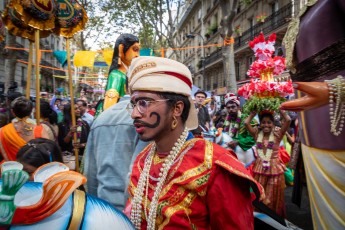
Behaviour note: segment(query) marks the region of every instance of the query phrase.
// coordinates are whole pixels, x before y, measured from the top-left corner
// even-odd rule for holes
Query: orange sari
[[[12,122],[0,129],[0,151],[4,159],[4,161],[15,161],[16,159],[16,155],[19,149],[27,143],[17,132]],[[41,125],[34,127],[34,138],[38,138],[42,136],[42,132],[43,128]]]

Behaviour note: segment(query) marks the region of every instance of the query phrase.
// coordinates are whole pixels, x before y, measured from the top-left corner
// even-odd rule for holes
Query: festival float
[[[276,38],[275,34],[270,35],[266,41],[262,32],[261,34],[248,44],[255,53],[256,60],[252,64],[246,74],[252,78],[250,83],[244,85],[238,90],[238,94],[247,100],[243,108],[244,113],[248,114],[252,111],[259,113],[266,110],[271,112],[278,111],[280,104],[286,100],[286,97],[294,93],[291,80],[284,82],[274,82],[274,76],[279,76],[285,69],[285,58],[278,56],[271,57],[275,50],[274,46]]]

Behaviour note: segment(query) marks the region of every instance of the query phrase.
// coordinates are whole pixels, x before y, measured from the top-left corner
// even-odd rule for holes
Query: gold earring
[[[118,59],[118,65],[121,65],[122,63],[120,56]]]
[[[173,130],[177,127],[178,123],[178,122],[175,116],[173,116],[173,119],[171,127]]]

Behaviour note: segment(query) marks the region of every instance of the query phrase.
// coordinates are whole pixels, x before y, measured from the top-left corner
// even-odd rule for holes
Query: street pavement
[[[313,230],[309,199],[307,192],[307,188],[303,187],[302,199],[300,208],[296,205],[291,202],[293,187],[289,186],[285,188],[285,195],[286,211],[287,215],[286,219],[295,225],[305,230]]]

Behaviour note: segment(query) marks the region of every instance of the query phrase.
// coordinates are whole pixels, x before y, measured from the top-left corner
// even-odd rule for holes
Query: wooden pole
[[[27,77],[26,94],[26,98],[29,99],[30,99],[30,91],[31,85],[32,69],[32,64],[33,48],[33,44],[30,40],[29,45],[29,53],[28,62]]]
[[[39,30],[35,30],[35,45],[36,61],[35,65],[36,79],[36,117],[36,122],[38,126],[40,123],[40,71],[39,67],[40,59],[40,32]]]
[[[67,54],[68,72],[69,86],[69,90],[71,101],[71,110],[72,126],[75,126],[76,124],[76,120],[74,108],[74,94],[73,90],[72,73],[70,55],[70,41],[67,37],[66,40],[66,46]],[[76,166],[75,171],[78,172],[79,172],[79,154],[78,149],[75,149],[74,147],[75,161]],[[73,142],[76,143],[77,141],[77,136],[76,131],[73,136]]]

